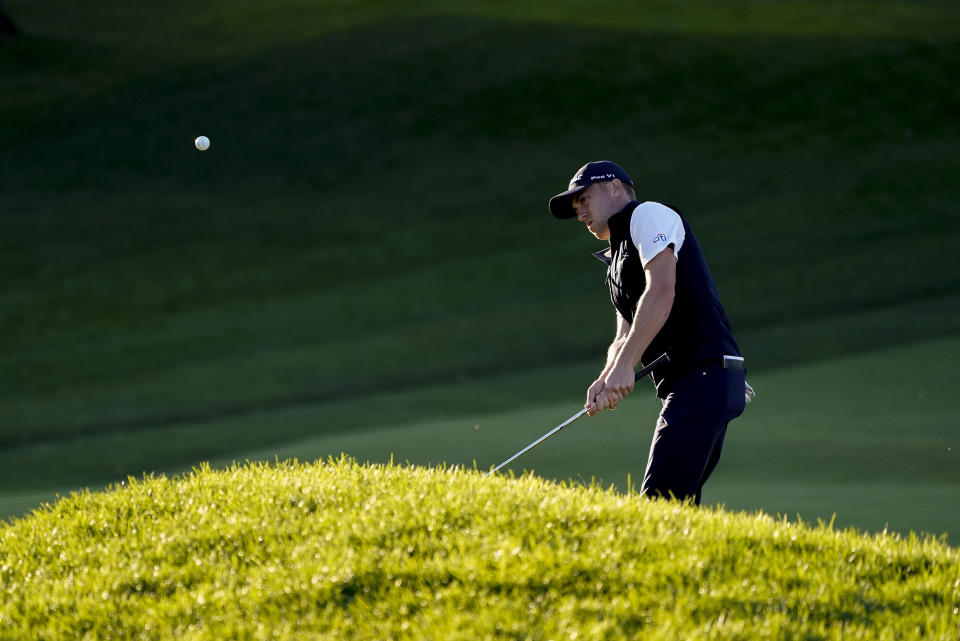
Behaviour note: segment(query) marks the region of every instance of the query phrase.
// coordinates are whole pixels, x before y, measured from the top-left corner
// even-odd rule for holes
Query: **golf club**
[[[506,460],[501,463],[484,476],[489,476],[501,469],[555,434],[587,413],[587,408],[584,408],[559,425],[542,436]],[[644,367],[635,374],[635,382],[647,375],[660,365],[670,360],[668,354],[664,353],[648,365]]]

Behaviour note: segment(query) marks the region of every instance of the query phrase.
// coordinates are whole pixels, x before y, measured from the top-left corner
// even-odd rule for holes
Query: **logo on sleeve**
[[[662,233],[658,233],[653,239],[654,244],[655,243],[666,242],[667,240],[667,236]]]

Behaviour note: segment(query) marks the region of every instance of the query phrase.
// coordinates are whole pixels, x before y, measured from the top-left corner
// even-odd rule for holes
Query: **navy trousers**
[[[643,495],[692,500],[699,505],[701,500],[703,486],[718,463],[728,423],[745,411],[745,372],[741,369],[724,369],[722,362],[694,368],[679,378],[666,398],[662,400],[662,409],[657,422],[641,489]]]

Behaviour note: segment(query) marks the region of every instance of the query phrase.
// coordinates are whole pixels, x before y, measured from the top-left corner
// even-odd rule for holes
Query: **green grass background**
[[[960,353],[958,86],[960,20],[955,2],[845,2],[612,3],[601,10],[581,3],[281,2],[134,3],[13,0],[5,3],[24,35],[0,45],[0,512],[14,516],[59,493],[143,473],[189,469],[198,462],[350,453],[369,459],[495,464],[576,411],[614,327],[598,265],[588,254],[599,247],[579,227],[550,220],[545,202],[586,159],[610,158],[629,168],[642,198],[672,202],[688,215],[704,247],[761,398],[735,426],[706,500],[858,525],[957,533],[960,477],[955,363]],[[642,386],[620,411],[570,428],[522,462],[548,477],[640,482],[656,405]],[[201,155],[191,145],[198,134],[209,135],[213,148]]]

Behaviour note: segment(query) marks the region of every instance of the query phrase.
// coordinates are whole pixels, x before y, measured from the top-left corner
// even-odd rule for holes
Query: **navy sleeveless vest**
[[[720,302],[718,293],[700,246],[686,219],[678,212],[686,235],[678,255],[674,303],[664,326],[651,342],[640,360],[648,364],[666,351],[670,357],[670,362],[657,368],[651,375],[656,386],[658,398],[666,398],[678,376],[693,367],[715,359],[719,363],[723,355],[740,355],[729,321]],[[639,250],[633,242],[630,233],[630,223],[638,202],[634,201],[609,219],[610,248],[595,255],[608,265],[607,278],[611,300],[618,313],[628,322],[632,324],[639,301],[645,290],[646,281]]]

